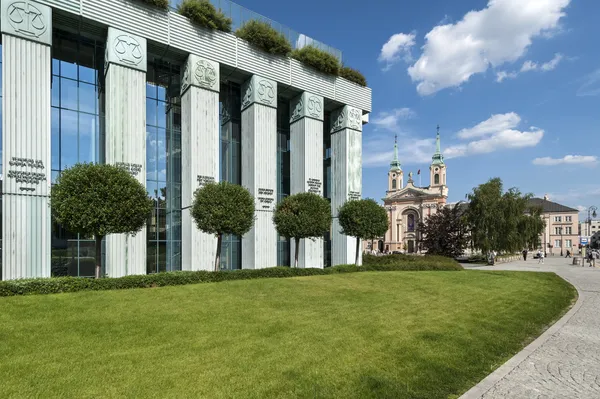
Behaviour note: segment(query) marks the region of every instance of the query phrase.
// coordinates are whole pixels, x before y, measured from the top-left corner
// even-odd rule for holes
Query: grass
[[[219,398],[451,398],[464,392],[513,355],[565,312],[576,295],[574,288],[554,274],[474,271],[447,273],[425,272],[371,272],[279,279],[264,279],[159,288],[0,298],[0,398],[45,397],[173,398],[194,397]]]

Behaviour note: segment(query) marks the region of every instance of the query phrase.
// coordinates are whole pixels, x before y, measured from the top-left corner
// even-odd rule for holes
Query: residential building
[[[544,198],[532,198],[529,205],[541,207],[543,212],[542,216],[546,225],[543,233],[541,234],[540,239],[542,246],[549,255],[558,255],[565,254],[568,249],[571,253],[578,251],[579,239],[579,210],[559,204],[551,201],[549,197],[545,194]]]
[[[52,184],[63,170],[79,162],[110,163],[125,168],[146,187],[156,206],[146,228],[135,236],[109,235],[103,246],[103,272],[112,277],[176,270],[210,270],[216,249],[216,238],[198,231],[189,213],[194,191],[208,182],[227,181],[247,187],[257,200],[256,220],[251,231],[243,237],[228,236],[223,240],[222,263],[224,269],[255,268],[289,265],[293,244],[277,234],[271,218],[276,203],[289,194],[311,191],[331,199],[333,213],[348,199],[362,197],[362,128],[371,110],[371,90],[339,77],[325,75],[291,58],[265,53],[231,33],[206,30],[174,11],[179,0],[172,0],[170,10],[157,9],[138,0],[1,0],[2,136],[2,280],[56,275],[93,276],[95,257],[93,237],[75,234],[52,222],[49,200]],[[318,241],[304,240],[300,249],[300,267],[315,267],[354,262],[355,239],[343,236],[334,220],[330,235]],[[227,0],[220,0],[220,6],[232,20],[234,30],[248,20],[264,18]],[[293,47],[314,44],[341,59],[341,51],[283,28]]]

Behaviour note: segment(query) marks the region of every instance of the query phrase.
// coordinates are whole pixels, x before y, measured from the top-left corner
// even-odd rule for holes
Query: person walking
[[[571,258],[571,253],[569,249],[568,251],[567,249],[565,258]]]
[[[527,249],[524,249],[522,252],[523,256],[523,260],[525,261],[527,260],[527,256],[528,252]]]
[[[544,255],[545,255],[543,251],[539,250],[538,253],[538,264],[540,263],[544,264]]]

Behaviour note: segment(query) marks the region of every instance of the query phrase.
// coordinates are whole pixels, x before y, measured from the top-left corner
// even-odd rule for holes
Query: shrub
[[[225,32],[231,32],[231,26],[232,22],[231,18],[226,17],[224,13],[220,9],[218,10],[207,0],[182,0],[184,1],[178,5],[178,12],[188,18],[193,22],[206,28],[214,30],[219,30]]]
[[[455,271],[462,270],[461,266],[457,263],[442,257],[407,257],[415,259],[409,260],[384,256],[385,261],[369,263],[364,266],[348,265],[342,265],[324,269],[277,267],[261,269],[245,269],[241,270],[212,272],[204,271],[189,271],[169,272],[146,275],[127,276],[118,278],[93,279],[77,277],[61,277],[45,279],[39,279],[0,281],[0,297],[23,295],[50,294],[84,291],[119,290],[123,289],[146,288],[239,280],[266,278],[280,278],[360,272],[379,271],[420,271],[424,270]],[[377,258],[365,256],[366,259]]]
[[[306,46],[295,50],[291,53],[291,57],[296,59],[301,62],[324,73],[334,75],[338,75],[340,70],[340,63],[338,59],[332,55],[313,46]]]
[[[250,20],[241,27],[235,32],[236,36],[247,41],[257,47],[270,54],[285,55],[291,52],[292,49],[289,40],[281,33],[276,30],[267,23],[262,21],[254,20]]]
[[[359,71],[355,69],[348,67],[345,66],[340,69],[339,75],[344,78],[359,85],[364,87],[368,85],[366,79],[363,74]]]
[[[162,9],[168,9],[169,5],[169,0],[139,0],[142,2],[150,5],[155,6]]]
[[[456,260],[446,257],[434,255],[427,255],[423,256],[399,254],[394,254],[383,256],[377,256],[366,254],[363,257],[363,267],[369,268],[388,267],[403,267],[403,270],[462,270],[462,268]]]

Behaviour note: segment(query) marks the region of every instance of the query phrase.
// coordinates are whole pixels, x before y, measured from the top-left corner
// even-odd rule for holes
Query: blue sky
[[[395,133],[398,137],[402,165],[404,172],[423,170],[423,186],[428,183],[428,167],[434,148],[436,124],[441,126],[442,146],[446,156],[451,201],[462,200],[473,187],[495,176],[502,177],[506,187],[516,187],[539,196],[549,193],[551,200],[575,207],[600,205],[600,180],[599,176],[600,54],[598,49],[600,2],[577,0],[460,0],[397,1],[305,0],[301,3],[270,0],[253,1],[239,0],[240,4],[305,34],[342,50],[345,64],[360,69],[365,75],[373,92],[373,110],[363,135],[363,196],[381,199],[387,187],[387,174]]]

